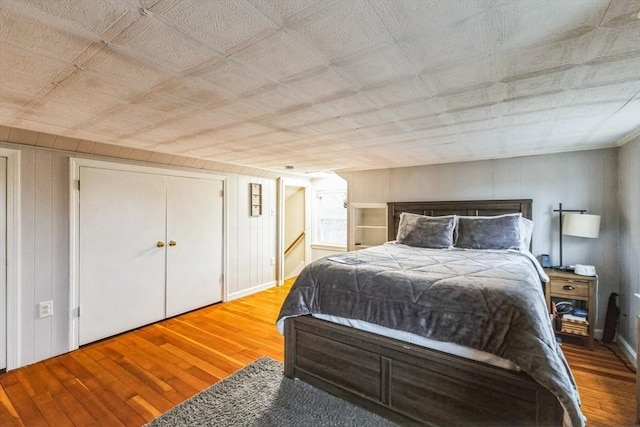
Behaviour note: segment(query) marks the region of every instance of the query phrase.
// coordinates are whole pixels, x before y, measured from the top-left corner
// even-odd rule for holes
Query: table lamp
[[[559,234],[560,256],[560,265],[554,268],[561,270],[571,270],[571,268],[563,265],[563,244],[562,236],[566,235],[578,237],[593,238],[597,238],[599,234],[600,216],[596,215],[586,214],[586,210],[568,210],[562,208],[561,202],[558,209],[553,212],[559,212]]]

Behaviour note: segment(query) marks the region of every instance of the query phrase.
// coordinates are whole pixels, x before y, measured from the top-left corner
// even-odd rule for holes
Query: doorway
[[[306,192],[305,187],[291,186],[285,186],[285,209],[284,232],[284,280],[297,276],[305,264],[305,249],[307,245],[307,237],[305,231],[305,196]]]
[[[305,180],[299,180],[288,178],[278,178],[278,243],[277,284],[282,285],[286,279],[296,276],[309,261],[310,257],[310,201],[309,182]]]
[[[0,243],[0,295],[0,371],[14,369],[20,366],[18,347],[19,325],[18,319],[19,269],[19,182],[20,151],[0,147]]]

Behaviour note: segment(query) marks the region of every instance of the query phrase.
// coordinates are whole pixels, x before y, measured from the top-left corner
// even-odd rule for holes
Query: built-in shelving
[[[356,250],[378,245],[382,244],[387,241],[387,206],[383,203],[351,203],[351,229],[350,250]]]

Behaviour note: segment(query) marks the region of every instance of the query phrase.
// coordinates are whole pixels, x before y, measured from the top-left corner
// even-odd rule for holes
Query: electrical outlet
[[[44,301],[39,303],[38,305],[39,313],[39,317],[42,318],[50,316],[54,315],[53,314],[53,302],[54,301],[50,300],[48,301]]]
[[[271,265],[274,266],[275,264],[275,257],[271,257]]]

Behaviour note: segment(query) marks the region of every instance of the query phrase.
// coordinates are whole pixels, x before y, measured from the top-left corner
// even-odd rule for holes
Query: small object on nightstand
[[[548,254],[542,254],[538,255],[538,260],[542,266],[544,268],[548,268],[552,266],[551,264],[550,257]]]
[[[587,311],[583,309],[578,308],[574,308],[572,311],[572,315],[580,317],[585,318],[587,317]]]
[[[588,276],[595,276],[596,274],[595,267],[592,265],[588,265],[576,264],[574,269],[574,273],[579,275]]]

